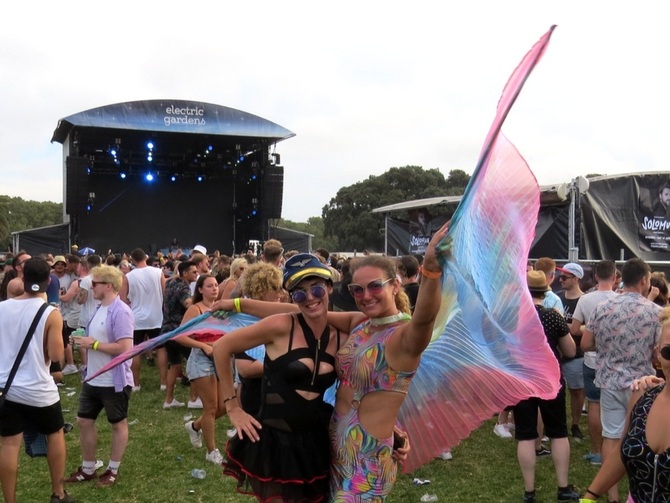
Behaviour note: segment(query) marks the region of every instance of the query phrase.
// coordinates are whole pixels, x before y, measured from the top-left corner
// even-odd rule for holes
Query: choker
[[[389,316],[380,318],[370,318],[370,325],[375,326],[379,326],[391,324],[400,321],[406,321],[411,319],[410,315],[406,313],[401,312],[394,315]]]

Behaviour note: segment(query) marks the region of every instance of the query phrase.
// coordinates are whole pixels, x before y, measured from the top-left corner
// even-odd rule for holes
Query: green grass
[[[256,502],[255,498],[235,494],[233,478],[221,476],[221,470],[204,460],[205,451],[193,449],[183,428],[185,414],[199,412],[182,409],[162,410],[164,392],[160,392],[156,367],[143,366],[141,376],[143,390],[131,396],[129,418],[130,436],[127,452],[121,464],[119,481],[111,488],[97,489],[90,483],[73,484],[67,487],[68,492],[76,497],[78,502],[183,502],[187,503],[206,502]],[[455,459],[448,461],[436,460],[412,473],[400,476],[388,503],[418,502],[424,493],[436,494],[441,502],[519,502],[523,493],[523,484],[516,456],[516,441],[496,437],[492,432],[495,421],[491,419],[452,450]],[[49,501],[50,487],[45,457],[32,459],[21,453],[18,486],[19,502]],[[599,469],[581,459],[590,449],[588,438],[582,443],[571,442],[570,482],[583,491]],[[555,500],[556,485],[552,461],[547,458],[538,460],[536,474],[536,489],[539,502]],[[66,388],[74,388],[76,395],[66,396],[72,391],[60,387],[65,420],[75,424],[80,384],[78,374],[65,377]],[[97,458],[108,463],[111,433],[104,412],[97,422],[99,437]],[[81,461],[77,426],[66,437],[68,453],[66,475],[75,470]],[[217,445],[223,453],[229,422],[225,416],[217,422]],[[204,480],[193,479],[190,474],[192,468],[204,468],[208,474]],[[188,389],[178,384],[175,398],[186,402]],[[427,485],[414,485],[411,480],[415,477],[432,481]],[[584,416],[581,426],[586,435],[587,430]],[[620,490],[623,495],[627,487],[623,482]]]

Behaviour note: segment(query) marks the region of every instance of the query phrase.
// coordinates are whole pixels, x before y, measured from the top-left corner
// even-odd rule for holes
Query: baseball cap
[[[207,248],[201,245],[197,245],[193,247],[193,252],[198,252],[204,254],[202,255],[207,255]]]
[[[283,284],[285,289],[291,291],[299,282],[308,277],[320,277],[332,282],[332,274],[329,268],[323,264],[316,256],[306,253],[302,253],[293,256],[287,260],[284,266]]]
[[[555,268],[560,272],[569,274],[581,279],[584,277],[584,273],[583,269],[579,264],[575,263],[568,263],[561,267]]]

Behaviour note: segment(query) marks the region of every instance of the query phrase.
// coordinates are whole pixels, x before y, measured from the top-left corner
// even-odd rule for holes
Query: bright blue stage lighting
[[[253,209],[251,213],[252,216],[256,216],[257,214],[257,210],[255,209]]]
[[[148,142],[147,144],[147,148],[150,150],[152,150],[154,148],[154,144],[152,142]]]
[[[198,175],[197,177],[197,181],[200,182],[204,181],[203,180],[203,176],[202,175]]]
[[[174,175],[172,175],[170,179],[171,179],[172,182],[175,182],[177,179],[178,178]]]
[[[87,174],[90,174],[91,172],[91,168],[89,167],[88,166],[86,170]]]
[[[121,172],[120,174],[120,178],[123,179],[124,179],[128,176],[127,175],[125,172]]]
[[[117,153],[118,152],[114,149],[113,148],[110,152],[111,155],[115,157],[116,157]]]
[[[253,174],[251,177],[251,180],[255,180],[257,179],[257,175]]]
[[[212,151],[213,150],[213,146],[209,145],[211,146],[208,146],[208,151]]]
[[[145,180],[150,182],[154,180],[154,175],[150,172],[145,175]]]
[[[92,206],[91,204],[87,204],[86,209],[87,212],[90,212],[92,210]]]
[[[148,154],[147,159],[148,162],[152,162],[153,158],[151,154],[152,153]]]
[[[245,159],[245,157],[244,156],[240,156],[239,161],[239,162],[243,162]]]

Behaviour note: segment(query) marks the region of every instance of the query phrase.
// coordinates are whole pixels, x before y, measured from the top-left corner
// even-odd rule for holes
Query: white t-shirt
[[[87,292],[87,296],[85,302],[81,305],[81,309],[79,319],[79,327],[83,327],[85,328],[100,302],[94,299],[91,281],[93,280],[89,274],[80,280],[79,287]]]
[[[598,305],[616,295],[616,292],[609,290],[604,291],[596,290],[580,297],[573,314],[573,320],[579,320],[583,325],[587,325],[593,312]],[[596,351],[584,351],[584,365],[592,369],[596,368]]]
[[[163,300],[163,294],[161,284],[163,273],[161,269],[148,266],[135,269],[129,272],[126,276],[128,282],[129,290],[128,297],[135,320],[135,330],[144,330],[160,328],[163,320],[162,308]]]
[[[108,343],[109,341],[105,325],[108,312],[108,306],[101,306],[95,313],[90,322],[88,336],[92,337],[101,343]],[[92,375],[96,372],[111,360],[111,355],[99,351],[89,350],[87,353],[88,357],[87,364],[87,374]],[[112,372],[106,372],[89,381],[90,385],[98,387],[113,387],[113,379]]]
[[[49,306],[44,312],[36,328],[7,395],[7,399],[14,402],[37,407],[46,407],[57,403],[60,399],[58,389],[49,371],[50,362],[45,363],[44,340],[46,321],[54,308]],[[6,382],[20,348],[38,310],[45,301],[41,298],[32,298],[28,299],[9,299],[0,303],[0,385],[4,386]]]

